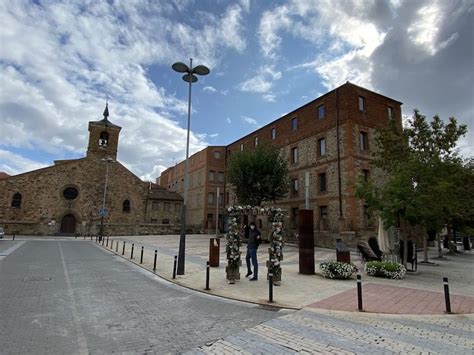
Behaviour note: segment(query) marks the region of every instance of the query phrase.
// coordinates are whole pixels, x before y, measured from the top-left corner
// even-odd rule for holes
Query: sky
[[[474,1],[450,0],[375,0],[371,1],[297,0],[278,1],[234,0],[169,0],[47,1],[1,0],[0,6],[0,170],[12,175],[51,165],[54,160],[79,158],[85,155],[88,137],[87,122],[101,119],[106,100],[109,104],[109,120],[122,127],[119,143],[118,159],[141,179],[154,181],[164,169],[185,158],[188,86],[170,66],[176,61],[206,65],[211,71],[192,85],[191,154],[209,145],[226,145],[348,81],[403,102],[403,115],[410,117],[415,107],[428,117],[438,114],[444,121],[453,116],[470,129],[468,135],[459,142],[463,156],[474,156]]]

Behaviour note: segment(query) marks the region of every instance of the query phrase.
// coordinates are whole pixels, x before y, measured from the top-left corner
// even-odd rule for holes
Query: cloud
[[[183,158],[185,149],[182,143],[187,131],[178,125],[176,117],[186,114],[187,102],[179,99],[151,80],[148,68],[153,65],[168,65],[176,59],[176,53],[188,53],[199,62],[205,63],[211,67],[220,61],[223,49],[242,53],[246,46],[242,23],[244,9],[239,5],[230,5],[220,14],[203,13],[193,22],[180,22],[180,11],[186,11],[191,2],[181,1],[169,2],[165,1],[143,2],[133,0],[124,2],[94,2],[84,6],[81,2],[67,1],[30,3],[25,1],[0,2],[0,20],[4,28],[0,33],[0,73],[3,83],[0,98],[2,144],[5,149],[20,147],[51,153],[58,158],[84,155],[88,137],[87,121],[100,119],[106,98],[109,98],[111,120],[123,128],[120,141],[119,159],[137,175],[149,177],[171,163],[172,157]],[[26,158],[15,161],[24,166],[9,164],[11,173],[29,170],[34,164]],[[191,131],[191,152],[203,148],[207,142]]]
[[[276,95],[272,92],[273,82],[282,78],[282,74],[281,71],[276,70],[274,65],[267,65],[259,68],[256,75],[249,79],[239,84],[238,89],[245,92],[250,92],[262,94],[263,100],[270,102],[274,102],[276,99]]]
[[[29,171],[39,169],[47,166],[47,164],[31,160],[24,157],[18,154],[13,153],[7,150],[0,149],[0,171],[5,172],[10,175],[15,175],[21,173],[23,173],[25,168]]]
[[[210,92],[210,93],[214,93],[218,90],[211,86],[205,86],[203,89],[203,91]]]
[[[250,117],[245,116],[241,116],[242,120],[246,123],[253,126],[257,127],[261,127],[260,126],[256,120]]]
[[[230,117],[227,117],[226,120],[228,124],[231,124],[232,121],[231,121]]]

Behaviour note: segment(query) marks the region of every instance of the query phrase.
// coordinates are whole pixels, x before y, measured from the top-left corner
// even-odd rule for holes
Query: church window
[[[108,133],[104,131],[100,133],[99,143],[99,147],[100,146],[106,147],[108,144],[109,137]]]
[[[21,208],[22,196],[19,192],[18,192],[14,194],[13,197],[11,205],[11,207],[16,208]]]
[[[127,199],[123,201],[123,207],[122,211],[125,213],[129,213],[131,209],[130,203],[131,202]]]
[[[76,199],[78,195],[78,191],[76,188],[72,187],[68,187],[63,190],[63,194],[64,198],[68,200],[72,200]]]
[[[154,211],[158,211],[159,207],[159,202],[153,201],[152,204],[152,210]]]

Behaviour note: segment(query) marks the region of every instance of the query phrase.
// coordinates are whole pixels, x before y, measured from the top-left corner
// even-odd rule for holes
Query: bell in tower
[[[116,159],[117,153],[119,135],[121,128],[108,120],[109,115],[108,104],[107,102],[103,115],[103,119],[98,121],[90,121],[88,129],[89,131],[89,140],[87,152],[87,156],[107,157],[114,159]]]

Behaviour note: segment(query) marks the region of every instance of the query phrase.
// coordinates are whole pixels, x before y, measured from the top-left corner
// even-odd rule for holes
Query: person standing
[[[258,271],[257,250],[259,245],[261,241],[261,233],[256,227],[255,223],[251,221],[250,226],[247,248],[246,262],[248,273],[247,271],[246,277],[253,276],[249,281],[258,281]],[[250,260],[252,261],[253,269],[253,273],[250,265]]]

